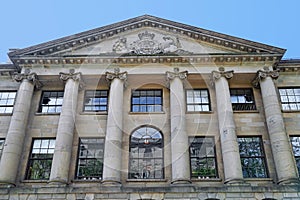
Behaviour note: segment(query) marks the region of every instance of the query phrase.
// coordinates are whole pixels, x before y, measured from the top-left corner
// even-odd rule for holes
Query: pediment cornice
[[[110,25],[77,34],[59,39],[26,48],[13,51],[8,54],[10,58],[15,64],[16,61],[25,57],[38,57],[55,55],[57,52],[64,51],[71,48],[78,48],[102,41],[128,31],[147,27],[156,28],[170,33],[183,35],[193,39],[194,40],[215,46],[218,46],[237,51],[243,54],[284,54],[285,49],[280,48],[267,45],[231,36],[211,31],[180,23],[171,21],[148,15],[144,15],[142,16],[130,19]]]

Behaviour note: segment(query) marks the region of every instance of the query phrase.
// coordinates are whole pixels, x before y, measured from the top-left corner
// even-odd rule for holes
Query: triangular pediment
[[[264,55],[273,55],[279,57],[283,56],[285,49],[280,48],[235,37],[203,29],[171,21],[147,15],[134,18],[99,28],[77,34],[26,48],[17,50],[9,53],[10,59],[15,63],[23,63],[19,60],[37,58],[43,59],[45,58],[50,59],[55,57],[66,56],[80,57],[83,56],[108,56],[121,55],[125,56],[136,55],[203,55]]]

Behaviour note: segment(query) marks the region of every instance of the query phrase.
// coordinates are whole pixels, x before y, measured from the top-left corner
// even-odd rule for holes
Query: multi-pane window
[[[64,92],[62,91],[44,91],[42,94],[42,96],[39,108],[39,112],[44,113],[60,113],[61,111],[62,106],[63,102],[63,98]]]
[[[300,136],[293,136],[289,138],[291,139],[290,140],[292,145],[293,151],[295,158],[296,163],[298,170],[300,176]]]
[[[242,168],[243,176],[245,178],[265,178],[268,176],[267,173],[266,162],[263,147],[262,141],[260,137],[239,137],[238,140],[240,156]]]
[[[279,91],[281,101],[282,109],[282,110],[287,111],[291,111],[300,110],[300,88],[280,88]]]
[[[85,92],[84,107],[84,111],[89,112],[106,112],[108,109],[108,90],[97,90],[95,91],[87,91]]]
[[[131,103],[131,112],[161,112],[162,110],[162,90],[135,90],[132,92]]]
[[[207,89],[196,89],[192,90],[187,90],[186,93],[186,98],[187,110],[188,112],[205,111],[210,111],[210,104],[209,97],[209,93]]]
[[[161,133],[157,129],[150,127],[142,127],[132,133],[130,140],[130,148],[129,179],[161,179],[164,177],[163,154],[163,138]]]
[[[234,111],[249,110],[256,110],[256,106],[255,104],[254,97],[252,89],[230,89],[230,94],[231,98],[232,108]]]
[[[194,178],[202,179],[213,178],[217,178],[218,176],[217,169],[217,165],[215,149],[215,145],[214,138],[212,137],[190,137],[189,139],[190,151],[190,155],[191,177]]]
[[[15,99],[16,95],[16,92],[12,92],[6,91],[4,92],[0,92],[0,113],[12,113]]]
[[[0,139],[0,160],[1,158],[3,149],[5,140],[4,139]]]
[[[32,180],[48,180],[50,176],[52,161],[53,156],[55,147],[55,139],[34,139],[32,148],[29,160],[26,178]]]
[[[81,138],[79,144],[79,151],[77,163],[77,168],[76,177],[77,179],[88,180],[97,180],[102,179],[103,166],[104,144],[104,139],[102,138]]]

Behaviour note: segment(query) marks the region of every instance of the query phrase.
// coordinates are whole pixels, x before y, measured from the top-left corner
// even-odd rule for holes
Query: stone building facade
[[[12,64],[0,65],[0,199],[20,200],[51,199],[85,200],[116,199],[144,200],[173,199],[199,199],[203,200],[250,199],[300,199],[299,173],[300,167],[300,81],[299,76],[300,60],[281,60],[286,50],[279,48],[147,15],[26,48],[12,51],[8,54]]]

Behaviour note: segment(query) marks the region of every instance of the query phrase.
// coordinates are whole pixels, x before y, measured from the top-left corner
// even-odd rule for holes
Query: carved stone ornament
[[[166,53],[187,54],[191,54],[191,53],[181,49],[181,45],[178,37],[168,36],[164,36],[160,39],[161,41],[160,42],[154,39],[156,34],[146,31],[138,34],[138,40],[134,41],[130,44],[128,46],[127,41],[127,39],[123,37],[119,38],[114,44],[112,50],[116,53],[126,53],[142,55],[146,55],[161,54]]]
[[[167,80],[172,80],[177,77],[182,80],[187,78],[188,72],[189,71],[185,71],[179,72],[179,68],[175,67],[177,68],[174,68],[174,72],[170,72],[168,71],[166,72]]]
[[[225,77],[227,79],[231,79],[233,76],[234,71],[233,70],[227,71],[226,72],[224,67],[219,67],[219,71],[212,71],[212,77],[214,82],[222,77]]]
[[[271,77],[273,79],[277,79],[279,76],[279,71],[281,70],[276,70],[270,71],[268,67],[264,67],[264,69],[262,70],[258,70],[256,74],[256,77],[253,79],[252,84],[255,88],[259,88],[260,82],[261,80],[266,78],[267,77]]]
[[[125,72],[121,72],[120,74],[120,70],[117,66],[115,69],[114,67],[114,72],[106,72],[106,80],[110,83],[113,79],[117,78],[124,81],[125,83],[125,87],[126,85],[127,78],[127,74],[126,70]]]
[[[31,82],[32,82],[36,89],[40,89],[43,85],[38,79],[38,78],[37,74],[33,72],[34,73],[30,73],[30,69],[25,69],[25,72],[21,74],[22,73],[18,73],[14,74],[12,78],[16,81],[19,82],[23,81],[25,79]]]
[[[67,81],[69,79],[73,79],[75,81],[79,81],[79,87],[82,88],[84,87],[84,82],[83,84],[82,76],[81,72],[76,72],[76,74],[74,69],[70,69],[69,72],[69,73],[60,72],[59,75],[60,75],[60,79],[63,81]]]

